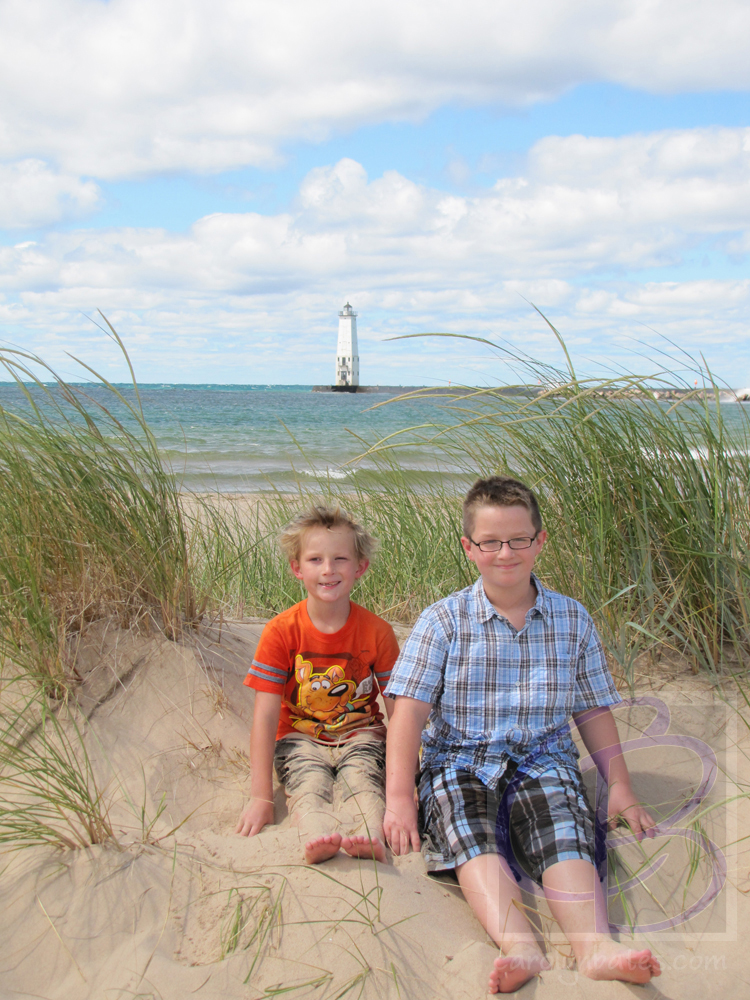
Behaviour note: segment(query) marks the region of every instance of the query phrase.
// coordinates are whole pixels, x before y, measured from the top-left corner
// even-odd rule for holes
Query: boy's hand
[[[584,743],[599,771],[609,783],[608,815],[610,828],[615,827],[617,817],[621,817],[638,839],[642,840],[644,835],[654,838],[656,824],[646,809],[638,800],[633,792],[619,739],[616,723],[609,707],[600,707],[575,713],[573,717]]]
[[[267,825],[274,824],[274,807],[273,802],[262,799],[252,798],[240,817],[235,833],[250,837],[257,835]]]
[[[637,799],[631,789],[622,786],[614,785],[609,789],[608,811],[610,828],[615,827],[618,816],[622,819],[636,836],[638,840],[642,840],[644,835],[653,838],[655,834],[655,822],[647,810]]]
[[[413,795],[409,797],[388,800],[384,818],[384,835],[393,853],[398,856],[405,855],[412,849],[417,853],[420,849],[420,840],[418,832],[417,815],[417,808]]]

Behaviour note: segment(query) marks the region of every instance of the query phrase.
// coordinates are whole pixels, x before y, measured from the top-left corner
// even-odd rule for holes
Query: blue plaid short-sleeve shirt
[[[538,596],[520,632],[498,614],[485,595],[481,578],[472,586],[448,596],[425,610],[410,634],[393,669],[385,694],[412,698],[432,704],[429,722],[422,736],[422,767],[451,765],[474,774],[488,786],[495,786],[510,759],[517,761],[529,775],[540,774],[554,761],[576,762],[578,754],[569,732],[569,723],[572,713],[621,702],[608,670],[601,642],[588,612],[575,600],[547,589],[532,575]]]

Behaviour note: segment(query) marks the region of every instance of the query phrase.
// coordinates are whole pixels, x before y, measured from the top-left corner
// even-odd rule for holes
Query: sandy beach
[[[207,628],[178,642],[103,626],[92,626],[79,652],[78,708],[85,718],[85,743],[110,804],[110,817],[119,845],[66,851],[34,846],[5,856],[0,913],[0,996],[57,1000],[202,997],[208,1000],[274,996],[478,1000],[485,995],[487,975],[496,952],[452,882],[429,878],[417,854],[382,865],[340,857],[318,867],[304,866],[297,831],[289,825],[281,788],[275,793],[277,824],[251,840],[234,835],[234,826],[249,789],[248,739],[254,694],[241,684],[263,624],[244,620]],[[750,854],[742,835],[750,817],[745,794],[750,784],[750,736],[726,692],[675,662],[639,676],[637,695],[643,702],[615,711],[636,789],[660,814],[660,837],[642,844],[621,843],[623,830],[609,836],[620,860],[609,868],[610,920],[621,926],[619,937],[650,945],[662,961],[663,975],[646,988],[587,981],[568,966],[567,949],[538,899],[527,893],[525,902],[542,913],[540,930],[554,968],[521,989],[519,997],[612,998],[630,995],[689,1000],[711,994],[740,1000],[750,989],[750,957],[740,943],[750,927]]]

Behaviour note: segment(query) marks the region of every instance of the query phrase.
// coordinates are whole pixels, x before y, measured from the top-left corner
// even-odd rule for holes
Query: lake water
[[[417,426],[423,429],[416,433],[427,439],[433,433],[428,426],[452,424],[461,421],[458,405],[447,397],[397,402],[390,393],[313,393],[310,386],[280,385],[146,385],[139,386],[144,413],[164,457],[185,489],[248,492],[272,489],[293,490],[298,482],[311,485],[319,475],[327,476],[343,485],[372,487],[377,466],[371,457],[350,465],[373,443],[390,435],[396,442],[400,431]],[[449,463],[436,445],[424,444],[416,448],[397,449],[398,463],[414,486],[438,481],[463,487],[467,474]],[[135,426],[124,405],[117,402],[112,393],[98,385],[80,386],[96,402],[106,406],[126,425]],[[17,386],[0,383],[0,406],[16,410],[26,405]],[[746,410],[740,403],[722,407],[727,427],[745,425]],[[126,400],[134,402],[133,386],[116,386]],[[35,399],[44,400],[43,390],[33,389]]]
[[[297,482],[310,483],[321,474],[346,483],[365,482],[377,465],[369,459],[352,466],[347,464],[363,453],[370,443],[414,425],[457,421],[447,399],[394,402],[373,409],[377,404],[395,398],[388,393],[313,393],[310,386],[280,385],[139,385],[144,413],[163,455],[186,490],[247,491],[293,488]],[[435,448],[399,449],[399,461],[416,484],[458,472],[447,465]],[[125,407],[113,402],[112,394],[97,386],[85,386],[85,391],[112,411],[124,424],[133,426]],[[0,405],[13,410],[23,406],[23,397],[16,386],[0,383]],[[116,386],[126,399],[134,401],[133,386]],[[39,399],[43,394],[37,389],[34,394]]]

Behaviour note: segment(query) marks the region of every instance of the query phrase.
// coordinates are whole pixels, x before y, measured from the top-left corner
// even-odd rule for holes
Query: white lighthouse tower
[[[348,301],[339,313],[339,324],[337,350],[335,382],[336,386],[348,386],[353,388],[359,386],[359,365],[356,320],[357,315],[352,309]]]

